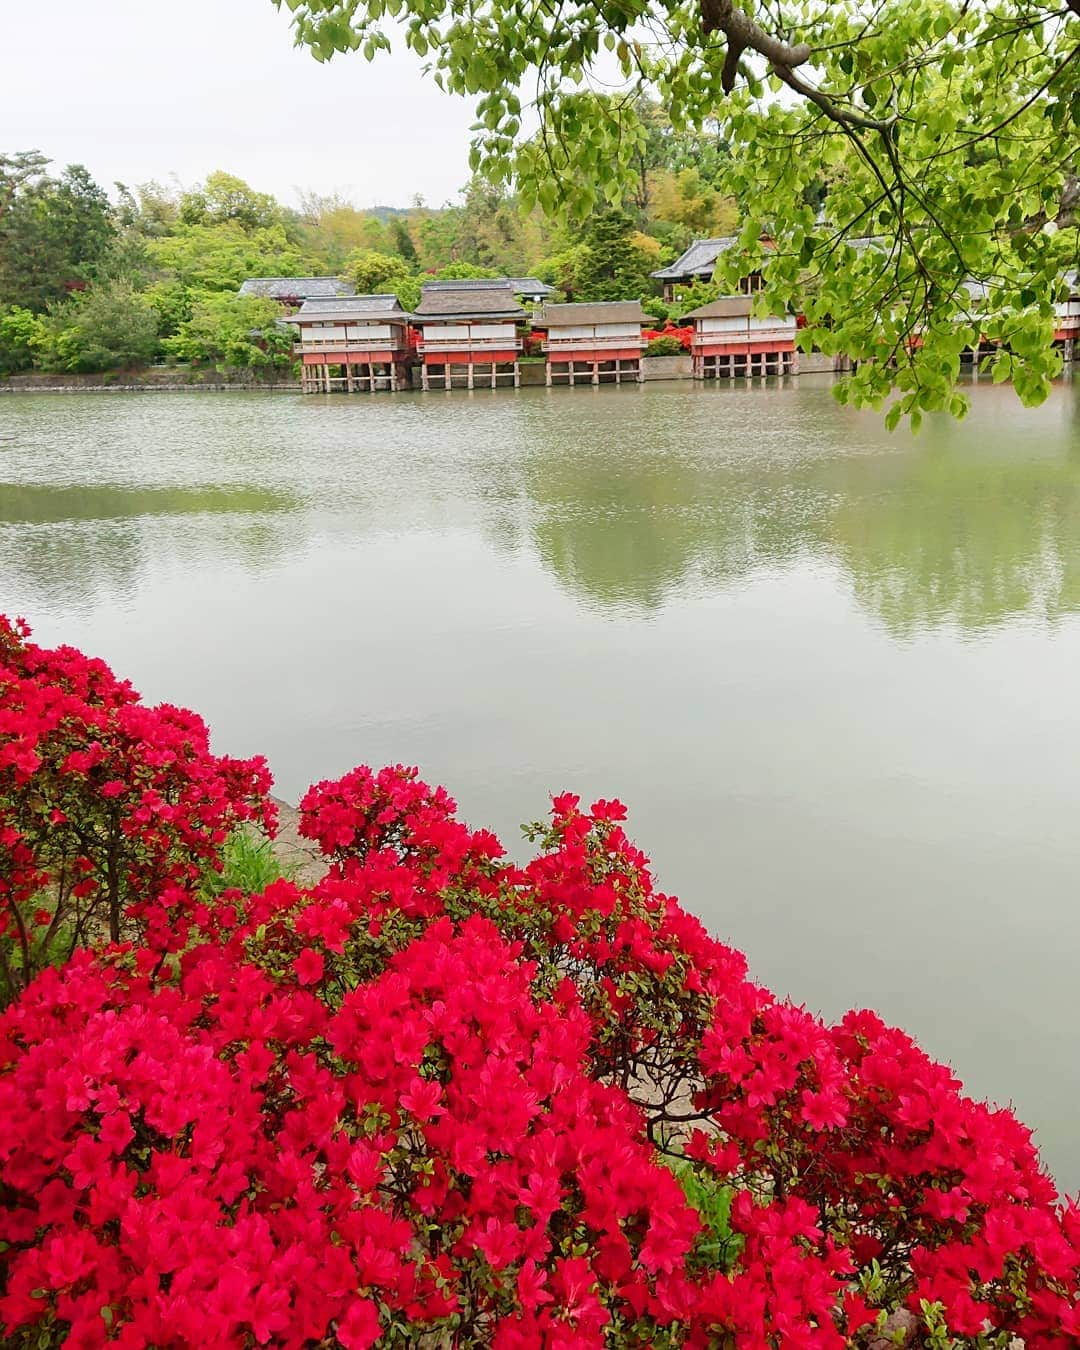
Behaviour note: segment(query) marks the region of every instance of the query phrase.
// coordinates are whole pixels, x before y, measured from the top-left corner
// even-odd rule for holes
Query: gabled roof
[[[355,294],[355,286],[336,277],[270,277],[246,279],[242,284],[238,293],[282,300],[303,300],[319,297],[349,296]]]
[[[454,291],[499,290],[512,288],[509,278],[465,278],[463,279],[435,280],[426,281],[422,285],[422,291],[435,293],[439,292]]]
[[[527,277],[502,277],[498,278],[476,278],[452,280],[435,280],[424,283],[423,291],[458,290],[479,290],[509,288],[513,294],[534,295],[545,296],[553,293],[553,288],[535,278]]]
[[[737,295],[719,297],[681,316],[682,320],[691,319],[749,317],[752,310],[753,296]]]
[[[514,294],[533,295],[544,297],[554,293],[554,288],[534,277],[510,277],[509,281]]]
[[[695,240],[676,262],[669,266],[651,273],[651,277],[662,280],[674,280],[694,276],[711,276],[719,256],[737,243],[736,236],[726,236],[718,238]]]
[[[396,295],[390,294],[371,294],[371,295],[335,297],[319,297],[307,299],[297,313],[285,321],[291,323],[339,320],[350,321],[363,320],[406,323],[410,316],[402,307]]]
[[[583,303],[547,303],[543,309],[541,323],[550,328],[581,325],[600,325],[608,323],[642,323],[650,321],[650,316],[646,315],[638,300],[626,301]]]
[[[438,282],[425,284],[422,289],[420,302],[415,311],[415,317],[421,319],[502,318],[523,319],[527,317],[525,311],[518,305],[508,282],[488,281],[486,285],[478,287],[469,281],[452,283]]]

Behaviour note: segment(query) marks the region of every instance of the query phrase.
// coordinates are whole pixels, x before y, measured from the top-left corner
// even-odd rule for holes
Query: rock
[[[899,1309],[888,1315],[883,1330],[876,1333],[869,1343],[869,1350],[893,1350],[911,1345],[916,1334],[918,1323],[915,1314],[907,1309]]]
[[[296,808],[283,800],[273,797],[278,813],[278,832],[273,842],[274,851],[289,877],[302,884],[311,885],[321,879],[328,869],[327,861],[315,843],[302,837],[299,832],[300,815]]]

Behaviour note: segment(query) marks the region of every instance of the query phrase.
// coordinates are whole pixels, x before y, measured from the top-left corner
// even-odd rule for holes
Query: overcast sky
[[[60,165],[82,162],[103,186],[177,177],[187,186],[220,167],[293,205],[298,191],[341,192],[359,205],[408,205],[415,192],[435,206],[453,197],[466,180],[471,103],[441,94],[400,41],[370,64],[354,53],[321,64],[294,46],[287,16],[265,0],[51,0],[47,3],[0,0],[0,152],[38,148]]]

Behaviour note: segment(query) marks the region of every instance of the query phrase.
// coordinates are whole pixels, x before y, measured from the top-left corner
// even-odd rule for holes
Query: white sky
[[[294,46],[287,11],[281,13],[267,0],[55,0],[46,3],[0,0],[0,151],[39,149],[59,166],[83,162],[102,187],[178,177],[187,186],[220,167],[295,205],[297,190],[339,191],[359,205],[408,205],[415,192],[436,206],[453,197],[466,181],[471,103],[441,94],[400,39],[368,65],[359,54],[346,54],[322,65]]]

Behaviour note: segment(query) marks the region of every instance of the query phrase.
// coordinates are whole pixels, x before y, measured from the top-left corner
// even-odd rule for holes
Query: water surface
[[[20,396],[0,398],[0,608],[27,614],[42,642],[69,641],[107,658],[149,697],[187,703],[206,715],[221,751],[267,753],[285,797],[360,762],[413,762],[454,791],[467,818],[515,839],[517,823],[543,815],[551,790],[622,796],[662,884],[749,957],[756,977],[829,1016],[869,1003],[952,1063],[973,1093],[1016,1105],[1065,1189],[1080,1190],[1080,997],[1074,968],[1080,947],[1080,688],[1080,396],[1064,384],[1040,410],[1022,411],[1009,390],[977,387],[966,423],[932,420],[919,437],[886,434],[878,418],[839,408],[823,385],[765,389],[681,385],[366,398],[188,394]]]

